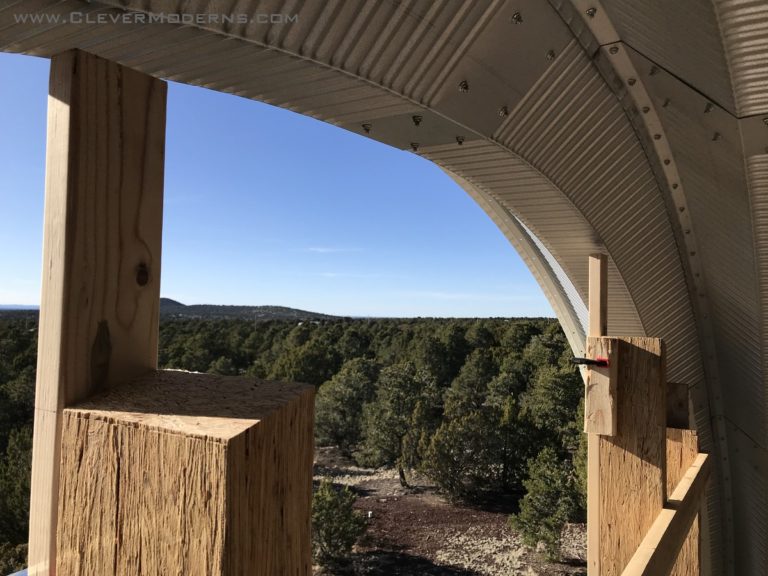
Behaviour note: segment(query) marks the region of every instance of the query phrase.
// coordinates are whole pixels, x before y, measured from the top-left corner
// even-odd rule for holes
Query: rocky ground
[[[471,508],[449,504],[425,478],[408,478],[412,487],[407,489],[400,485],[396,471],[387,469],[374,470],[356,467],[332,448],[320,448],[316,454],[315,471],[316,481],[325,476],[332,477],[335,483],[349,486],[358,496],[356,507],[370,518],[368,532],[353,554],[352,565],[343,574],[385,576],[586,576],[586,534],[584,525],[569,525],[564,533],[563,562],[556,563],[547,562],[541,553],[523,544],[520,537],[508,526],[508,511]],[[332,574],[318,569],[315,574]]]

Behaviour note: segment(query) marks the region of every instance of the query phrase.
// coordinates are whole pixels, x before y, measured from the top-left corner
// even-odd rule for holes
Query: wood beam
[[[588,568],[590,576],[600,576],[600,491],[599,452],[599,437],[595,434],[589,433],[587,441],[588,445],[588,454],[587,473],[588,479],[587,502],[587,546]],[[588,265],[589,287],[588,301],[589,309],[587,336],[592,337],[598,337],[607,335],[607,257],[603,254],[594,254],[589,257]],[[585,377],[585,431],[588,430],[586,414],[588,402],[588,377]]]
[[[618,356],[610,338],[589,336],[587,340],[587,357],[592,359],[603,358],[608,362],[608,366],[589,366],[586,371],[586,389],[584,411],[584,432],[591,434],[614,436],[617,432],[618,409],[617,396],[617,387],[619,364]]]
[[[710,461],[707,454],[699,454],[670,496],[665,507],[658,516],[621,576],[664,576],[670,574],[674,566],[682,545],[688,536],[691,525],[698,512],[710,471]]]
[[[699,454],[699,446],[697,433],[693,430],[667,427],[666,467],[667,473],[666,479],[667,493],[671,495]],[[700,528],[700,518],[698,514],[692,522],[691,527],[678,555],[670,576],[701,576],[701,556],[699,548]]]
[[[607,256],[604,254],[594,254],[589,256],[589,280],[588,305],[589,309],[588,328],[588,336],[603,336],[607,335]]]
[[[29,549],[30,575],[53,575],[55,563],[62,409],[87,396],[157,367],[157,357],[165,127],[166,83],[81,51],[70,51],[51,58],[48,117],[42,290],[35,409]]]

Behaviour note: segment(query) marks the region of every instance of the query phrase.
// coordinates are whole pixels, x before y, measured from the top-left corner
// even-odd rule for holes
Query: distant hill
[[[279,306],[193,305],[187,305],[168,298],[160,298],[160,314],[163,319],[242,319],[260,321],[274,320],[313,321],[338,319],[340,317]],[[39,312],[37,308],[30,308],[4,305],[0,305],[0,318],[36,318]]]
[[[163,318],[171,318],[232,319],[269,320],[289,320],[304,321],[337,319],[339,317],[281,306],[249,306],[227,305],[187,305],[168,298],[160,298],[160,313]]]

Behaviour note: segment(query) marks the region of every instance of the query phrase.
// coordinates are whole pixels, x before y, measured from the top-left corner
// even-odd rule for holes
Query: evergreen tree
[[[374,399],[376,391],[376,384],[379,368],[375,362],[362,358],[356,358],[345,363],[340,370],[332,379],[321,386],[316,397],[315,422],[316,437],[319,445],[338,445],[343,453],[349,454],[360,442],[362,431],[362,418],[363,406]]]
[[[561,536],[565,524],[578,516],[580,509],[577,492],[575,474],[570,461],[561,459],[556,450],[546,446],[530,463],[528,469],[528,478],[524,483],[527,492],[521,501],[520,512],[510,518],[513,526],[520,531],[526,543],[534,547],[541,541],[544,545],[548,557],[555,558],[559,556]]]
[[[375,401],[367,404],[364,409],[363,424],[363,441],[361,449],[354,455],[360,464],[377,467],[385,464],[398,466],[403,481],[404,479],[403,441],[409,429],[414,410],[422,392],[429,386],[436,386],[432,377],[422,370],[418,370],[413,363],[404,363],[384,368],[380,373]]]
[[[312,533],[313,557],[320,564],[326,566],[334,566],[346,562],[354,544],[366,530],[366,522],[362,514],[354,509],[355,496],[346,485],[343,489],[336,491],[330,479],[324,478],[313,497],[312,508]]]

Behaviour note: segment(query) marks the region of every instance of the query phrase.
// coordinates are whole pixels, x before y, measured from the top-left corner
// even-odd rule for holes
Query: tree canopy
[[[427,474],[450,499],[480,502],[502,495],[520,501],[521,511],[516,525],[535,536],[548,537],[566,520],[580,519],[584,510],[585,447],[580,433],[582,382],[569,360],[571,354],[558,323],[548,319],[323,319],[319,320],[165,319],[160,323],[160,367],[310,383],[318,388],[316,407],[316,437],[318,445],[335,445],[365,466],[399,466],[403,483],[410,469]],[[0,317],[0,545],[7,566],[17,562],[27,538],[37,327],[34,316]]]

